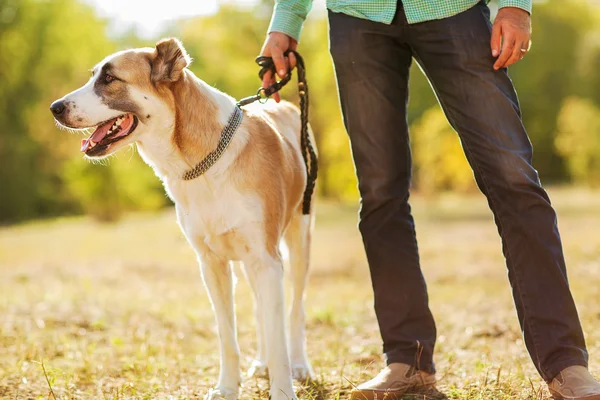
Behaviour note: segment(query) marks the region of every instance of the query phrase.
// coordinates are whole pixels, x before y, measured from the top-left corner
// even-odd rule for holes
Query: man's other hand
[[[493,25],[491,41],[491,45],[492,55],[498,58],[493,66],[495,70],[508,67],[523,58],[529,50],[530,46],[531,32],[531,19],[529,13],[522,9],[514,7],[504,7],[499,10]]]

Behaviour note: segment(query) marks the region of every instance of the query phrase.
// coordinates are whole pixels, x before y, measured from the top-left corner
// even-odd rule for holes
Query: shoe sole
[[[600,400],[600,395],[596,395],[584,397],[576,398],[572,397],[566,398],[557,392],[553,391],[551,388],[550,391],[551,395],[554,400]]]
[[[435,387],[435,384],[432,384],[415,389],[398,391],[370,390],[352,390],[350,395],[349,400],[402,400],[404,396],[415,394],[413,395],[423,394]]]

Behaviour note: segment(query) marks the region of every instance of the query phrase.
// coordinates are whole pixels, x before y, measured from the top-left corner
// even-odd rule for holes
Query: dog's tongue
[[[89,149],[90,141],[94,141],[96,143],[100,142],[107,134],[109,130],[116,120],[118,118],[115,118],[103,124],[96,128],[96,129],[90,137],[86,139],[82,139],[81,148],[80,152],[85,152]]]

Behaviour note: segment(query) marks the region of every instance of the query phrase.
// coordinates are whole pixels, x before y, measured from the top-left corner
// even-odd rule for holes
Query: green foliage
[[[73,196],[64,192],[59,166],[66,155],[62,138],[54,127],[47,108],[49,103],[72,88],[74,82],[84,81],[88,75],[87,70],[98,52],[107,52],[113,49],[99,32],[104,32],[104,24],[96,18],[90,8],[71,0],[60,0],[49,2],[20,0],[0,2],[0,63],[3,67],[0,71],[0,122],[2,140],[0,144],[0,179],[2,186],[0,193],[0,221],[11,221],[68,211],[72,205]]]
[[[558,117],[558,131],[555,142],[558,152],[565,158],[569,172],[575,182],[596,186],[600,185],[600,107],[589,100],[576,97],[568,97],[563,104]]]
[[[534,163],[545,182],[552,180],[561,180],[567,177],[562,158],[553,145],[557,122],[556,117],[563,101],[567,96],[587,91],[588,81],[600,79],[599,70],[586,70],[579,65],[587,61],[580,55],[587,50],[587,36],[599,33],[600,21],[597,8],[586,1],[572,0],[565,6],[565,0],[551,0],[540,4],[536,3],[532,17],[533,34],[531,51],[525,60],[509,69],[518,91],[523,113],[523,119],[534,147]],[[600,103],[600,92],[596,91],[592,96],[596,102]]]
[[[166,194],[151,170],[133,151],[133,146],[131,152],[123,152],[105,162],[92,164],[77,158],[71,159],[64,164],[63,176],[67,190],[75,196],[77,209],[102,221],[116,221],[126,210],[155,210],[163,206],[167,201]]]
[[[417,167],[415,184],[417,189],[426,193],[442,190],[468,191],[475,187],[473,176],[469,165],[463,153],[457,134],[449,125],[443,112],[437,105],[425,112],[420,120],[413,125],[411,137],[414,149],[413,154],[414,163]]]

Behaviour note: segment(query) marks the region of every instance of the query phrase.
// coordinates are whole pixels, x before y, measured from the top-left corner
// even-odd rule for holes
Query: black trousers
[[[501,237],[517,312],[531,358],[543,378],[549,381],[564,368],[573,365],[587,365],[588,356],[576,308],[569,287],[556,215],[532,165],[532,147],[522,123],[518,99],[506,70],[494,71],[490,46],[491,26],[489,10],[483,2],[466,11],[448,18],[409,25],[400,5],[393,23],[389,25],[330,12],[330,49],[334,62],[345,126],[349,135],[361,193],[360,228],[370,268],[377,316],[387,363],[400,362],[414,365],[425,371],[434,372],[433,354],[436,335],[435,323],[429,308],[427,290],[420,266],[414,223],[409,202],[411,163],[407,118],[409,68],[414,57],[427,76],[450,123],[458,133],[479,187],[487,198]]]

